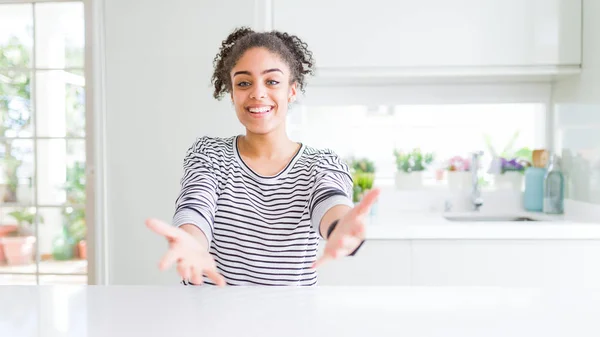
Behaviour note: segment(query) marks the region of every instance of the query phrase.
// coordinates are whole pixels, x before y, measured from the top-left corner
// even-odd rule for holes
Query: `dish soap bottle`
[[[564,176],[558,162],[558,158],[556,154],[551,154],[549,160],[547,171],[544,178],[544,199],[543,212],[549,214],[562,214],[564,211]]]

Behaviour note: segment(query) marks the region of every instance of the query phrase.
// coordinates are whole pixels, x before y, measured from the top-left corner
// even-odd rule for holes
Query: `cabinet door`
[[[392,240],[371,240],[366,242],[355,256],[350,256],[329,262],[323,265],[318,271],[319,285],[360,286],[389,285],[409,285],[410,281],[410,277],[409,272],[410,268],[409,261],[410,246],[408,241]],[[321,255],[325,245],[323,240],[320,245],[319,256]]]
[[[314,52],[318,68],[404,67],[505,66],[580,64],[581,16],[581,0],[373,0],[369,1],[315,0],[298,1],[273,1],[273,28],[300,35]]]
[[[419,286],[494,286],[529,287],[549,286],[566,287],[598,287],[600,283],[600,241],[576,240],[459,240],[455,241],[443,240],[413,241],[411,254],[412,258],[412,284]]]

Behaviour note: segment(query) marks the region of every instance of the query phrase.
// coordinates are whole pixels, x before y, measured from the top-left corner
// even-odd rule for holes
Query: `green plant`
[[[484,139],[486,146],[493,157],[503,158],[509,161],[514,159],[521,162],[526,161],[524,162],[532,163],[532,155],[533,151],[528,147],[522,147],[515,150],[514,145],[520,134],[520,130],[517,130],[509,140],[509,141],[502,150],[501,152],[498,152],[492,144],[491,136],[487,134],[484,135]]]
[[[348,160],[349,161],[353,179],[353,202],[359,202],[361,199],[363,194],[369,190],[372,189],[375,177],[376,168],[374,162],[367,158],[353,158],[353,157]]]
[[[375,173],[376,170],[375,165],[373,161],[368,159],[369,158],[364,158],[356,159],[352,158],[351,161],[351,167],[354,172],[356,172]]]
[[[85,211],[84,207],[86,198],[85,189],[85,163],[81,162],[75,162],[74,165],[67,169],[67,177],[65,185],[63,187],[67,195],[67,202],[76,207],[68,207],[63,210],[63,217],[65,220],[65,235],[73,239],[77,242],[86,239],[86,232]]]
[[[11,212],[7,214],[14,218],[17,222],[17,230],[11,233],[10,236],[28,236],[33,234],[32,226],[35,221],[36,213],[30,208],[22,208]],[[39,216],[38,220],[40,224],[44,222],[43,216]]]
[[[18,132],[27,128],[31,122],[31,82],[30,77],[27,73],[12,71],[7,71],[0,74],[0,137],[14,137]],[[3,158],[2,163],[4,171],[4,176],[8,188],[2,198],[5,202],[17,202],[18,170],[22,162],[20,159],[22,154],[15,148],[11,142],[6,142],[3,146]],[[0,69],[15,69],[28,67],[30,60],[28,49],[18,38],[13,36],[8,39],[6,43],[0,46]]]
[[[433,162],[434,158],[434,153],[423,153],[419,148],[415,148],[410,152],[406,152],[394,149],[394,154],[396,161],[397,170],[407,173],[414,172],[423,171]]]
[[[375,175],[374,173],[364,172],[355,172],[353,175],[353,201],[358,203],[361,199],[363,194],[368,191],[372,189],[374,183]]]

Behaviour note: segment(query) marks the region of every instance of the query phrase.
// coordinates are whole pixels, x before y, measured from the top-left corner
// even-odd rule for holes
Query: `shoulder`
[[[223,159],[232,157],[234,136],[228,137],[200,136],[202,137],[197,137],[189,147],[187,151],[187,157],[202,158],[200,159],[211,161],[215,163],[222,161]]]
[[[193,143],[190,149],[198,153],[204,153],[211,150],[215,150],[228,149],[232,148],[233,144],[234,136],[228,137],[201,136],[196,138]]]
[[[345,173],[349,172],[349,168],[345,160],[338,155],[335,151],[329,148],[316,148],[309,146],[305,146],[305,155],[308,162],[312,164],[311,166],[313,166],[319,170],[329,170],[342,171]]]

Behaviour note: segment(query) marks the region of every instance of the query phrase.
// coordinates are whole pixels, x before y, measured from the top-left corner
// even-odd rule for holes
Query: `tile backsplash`
[[[562,158],[561,165],[566,175],[566,198],[578,201],[591,203],[600,205],[600,104],[556,104],[555,109],[555,132],[555,148]]]

